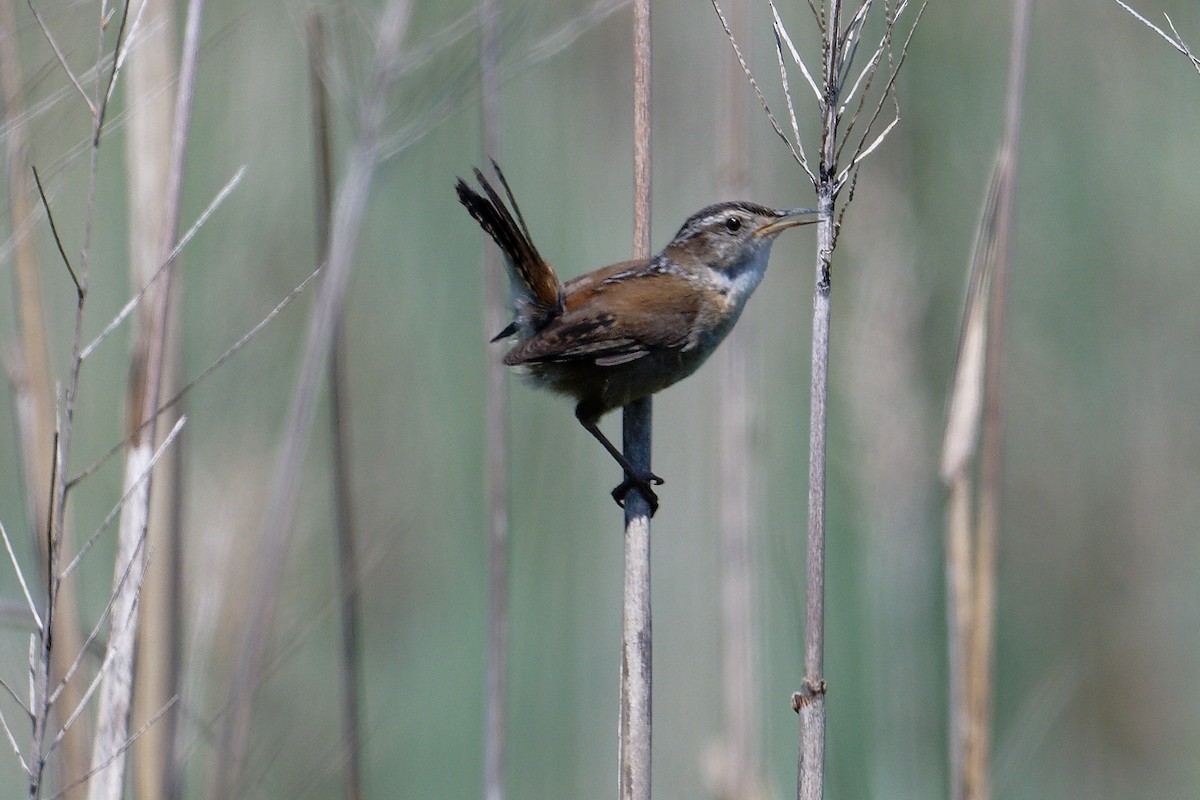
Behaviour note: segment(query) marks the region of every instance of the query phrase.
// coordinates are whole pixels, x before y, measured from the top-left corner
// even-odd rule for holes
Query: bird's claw
[[[651,485],[662,485],[664,480],[650,471],[642,475],[636,476],[626,473],[625,479],[612,492],[613,498],[620,507],[625,508],[625,497],[631,489],[637,489],[646,500],[649,506],[651,518],[656,512],[660,502]]]

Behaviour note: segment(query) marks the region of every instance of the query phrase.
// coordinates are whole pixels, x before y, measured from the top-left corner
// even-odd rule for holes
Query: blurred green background
[[[1006,377],[1007,426],[996,662],[995,796],[1006,798],[1182,798],[1200,795],[1200,322],[1200,74],[1111,0],[1038,4],[1034,17],[1020,162]],[[999,132],[1011,19],[1009,2],[931,3],[898,84],[902,122],[864,168],[835,253],[827,588],[828,797],[929,798],[946,794],[946,688],[942,492],[936,468],[967,264]],[[481,233],[454,198],[453,181],[481,162],[475,6],[463,0],[415,1],[406,41],[412,64],[389,106],[395,154],[380,167],[347,301],[352,446],[364,599],[365,774],[368,797],[478,797],[481,783],[485,590],[483,478],[484,363],[502,354],[482,325]],[[620,476],[561,400],[511,382],[512,547],[509,772],[512,798],[607,798],[615,788],[622,520],[607,494]],[[183,207],[186,227],[242,164],[246,178],[186,249],[181,273],[185,376],[197,374],[309,273],[315,261],[313,175],[304,19],[320,3],[211,1],[207,8]],[[502,151],[498,154],[541,251],[566,277],[629,256],[632,225],[631,12],[622,5],[502,1]],[[257,540],[312,300],[307,294],[187,399],[185,664],[196,695],[183,713],[191,796],[203,797]],[[707,796],[719,721],[717,369],[710,367],[655,399],[655,470],[667,478],[654,528],[655,793],[664,798]],[[795,793],[796,719],[788,700],[800,683],[813,232],[784,236],[740,327],[750,355],[760,525],[756,556],[765,772],[776,798]],[[337,635],[327,426],[319,423],[305,466],[305,485],[254,722],[248,798],[338,797]],[[716,113],[732,51],[708,2],[654,3],[654,244],[660,248],[690,212],[723,197]],[[89,118],[23,3],[16,30],[30,115],[22,121],[71,254],[81,246]],[[121,90],[101,154],[86,339],[96,334],[129,297]],[[84,367],[72,471],[90,464],[121,436],[128,359],[125,327]],[[377,5],[331,6],[338,153],[350,144]],[[811,191],[745,87],[745,125],[753,200],[782,207],[810,204]],[[35,564],[22,504],[14,414],[0,415],[0,514],[28,570]],[[59,380],[66,377],[74,296],[43,225],[37,236]],[[76,66],[95,54],[96,3],[36,3]],[[783,110],[767,7],[753,2],[740,38],[777,114]],[[115,459],[72,495],[75,536],[91,531],[119,496],[120,466]],[[93,620],[108,596],[114,545],[110,533],[92,555],[82,580],[84,617]],[[1137,8],[1157,20],[1167,11],[1185,39],[1200,48],[1200,6],[1191,0],[1144,0]],[[12,621],[0,638],[0,673],[21,692],[29,630]],[[818,62],[806,4],[780,8],[798,44]],[[794,73],[802,122],[813,147],[817,113]],[[23,786],[13,755],[0,747],[0,783]],[[8,567],[0,569],[0,596],[15,604],[20,591]],[[10,282],[11,227],[5,214],[0,272]],[[13,303],[0,303],[0,338],[15,337]]]

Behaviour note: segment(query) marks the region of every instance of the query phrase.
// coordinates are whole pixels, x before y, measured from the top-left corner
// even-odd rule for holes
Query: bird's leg
[[[650,507],[651,517],[656,512],[659,504],[658,497],[652,488],[652,484],[663,485],[664,480],[650,471],[638,472],[619,449],[615,447],[598,427],[598,417],[590,412],[582,403],[576,408],[576,417],[583,426],[623,468],[626,477],[612,492],[612,496],[619,506],[624,507],[624,498],[630,489],[636,488],[640,491]]]

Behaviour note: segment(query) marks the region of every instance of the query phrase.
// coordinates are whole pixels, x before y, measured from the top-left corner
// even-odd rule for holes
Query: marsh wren
[[[503,358],[505,364],[523,368],[533,383],[576,399],[575,417],[624,469],[626,479],[611,493],[620,506],[631,487],[643,492],[653,512],[659,503],[651,485],[664,482],[652,472],[638,472],[600,430],[597,421],[608,412],[655,393],[694,373],[731,330],[746,302],[763,277],[773,241],[785,229],[815,221],[801,218],[815,212],[810,209],[777,210],[741,200],[710,205],[689,217],[669,244],[656,256],[609,265],[562,283],[538,252],[502,172],[492,163],[512,210],[477,168],[474,173],[483,195],[459,178],[456,187],[459,200],[505,254],[511,280],[515,320],[491,341],[516,335],[516,344]]]

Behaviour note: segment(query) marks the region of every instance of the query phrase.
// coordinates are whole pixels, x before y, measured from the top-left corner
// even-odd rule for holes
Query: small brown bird
[[[642,492],[654,512],[659,502],[651,485],[664,482],[652,472],[638,472],[598,428],[598,420],[608,412],[655,393],[692,374],[732,329],[746,302],[763,277],[773,241],[785,229],[811,222],[812,209],[777,210],[738,200],[711,205],[691,216],[663,251],[652,257],[617,263],[563,282],[538,252],[502,172],[493,164],[512,211],[478,169],[473,172],[484,194],[480,194],[460,178],[455,186],[460,201],[503,251],[510,271],[515,320],[491,341],[515,335],[518,342],[504,357],[504,364],[522,367],[533,383],[575,398],[577,418],[623,468],[626,478],[612,493],[620,506],[631,487]]]

